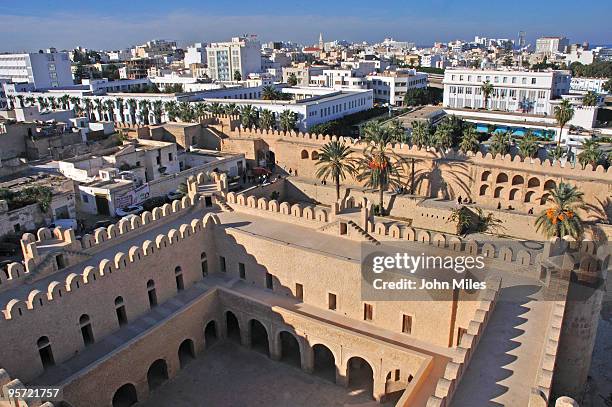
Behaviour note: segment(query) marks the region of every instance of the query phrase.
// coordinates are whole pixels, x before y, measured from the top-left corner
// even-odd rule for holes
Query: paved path
[[[498,303],[475,353],[451,403],[451,407],[481,407],[488,406],[527,407],[531,389],[535,381],[545,339],[552,303],[547,301],[538,301],[540,294],[537,286],[528,284],[515,286],[504,285]]]

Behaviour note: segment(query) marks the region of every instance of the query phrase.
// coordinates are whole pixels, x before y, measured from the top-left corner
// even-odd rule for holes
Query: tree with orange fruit
[[[556,188],[552,190],[548,199],[549,207],[540,214],[535,223],[536,229],[544,234],[547,238],[556,237],[572,236],[575,240],[582,240],[584,229],[583,221],[577,213],[577,209],[585,209],[583,198],[583,193],[574,186],[561,182]]]

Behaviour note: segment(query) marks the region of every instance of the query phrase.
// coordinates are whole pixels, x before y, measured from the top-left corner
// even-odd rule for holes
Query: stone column
[[[241,324],[240,337],[242,346],[246,347],[247,348],[251,348],[251,340],[250,331],[248,325],[248,323],[244,324]]]
[[[268,339],[269,350],[270,358],[273,360],[278,361],[281,359],[282,355],[282,345],[280,339],[277,335],[272,335]]]
[[[385,380],[384,380],[379,377],[378,378],[375,374],[373,381],[373,396],[376,401],[380,403],[382,403],[385,395],[386,385]]]
[[[301,354],[301,369],[306,373],[312,374],[314,371],[314,353],[313,349],[309,346],[305,345]]]

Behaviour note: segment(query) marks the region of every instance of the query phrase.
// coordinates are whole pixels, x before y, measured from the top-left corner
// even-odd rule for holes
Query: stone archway
[[[253,319],[249,322],[250,326],[250,333],[251,339],[250,343],[253,350],[263,353],[269,356],[269,340],[267,331],[263,324],[257,320]]]
[[[374,376],[372,366],[363,358],[355,356],[349,359],[347,365],[347,379],[349,388],[362,390],[368,394],[373,398]]]
[[[112,402],[112,407],[128,407],[132,406],[138,402],[137,392],[135,387],[132,383],[127,383],[117,389],[113,397]]]
[[[314,374],[323,378],[330,381],[335,382],[336,378],[336,369],[335,358],[331,350],[326,346],[322,344],[317,344],[312,347],[313,353],[313,357],[314,361],[313,368],[313,374]]]
[[[299,367],[301,366],[301,355],[299,343],[296,337],[292,334],[286,331],[282,331],[279,333],[280,351],[281,358],[280,360],[289,364]]]
[[[216,321],[212,320],[207,323],[207,324],[204,331],[205,343],[206,348],[208,348],[217,342],[218,337],[217,330]]]
[[[168,380],[168,370],[166,361],[163,359],[159,359],[152,363],[148,370],[147,375],[147,379],[149,390],[153,390],[160,386]]]
[[[178,352],[180,367],[183,368],[191,361],[195,358],[195,349],[193,341],[190,339],[185,339],[179,347]]]

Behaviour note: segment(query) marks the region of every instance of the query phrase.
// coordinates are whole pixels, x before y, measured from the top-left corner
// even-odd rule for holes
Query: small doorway
[[[105,195],[100,195],[96,194],[95,197],[96,206],[98,214],[103,215],[109,216],[110,214],[109,203]]]

